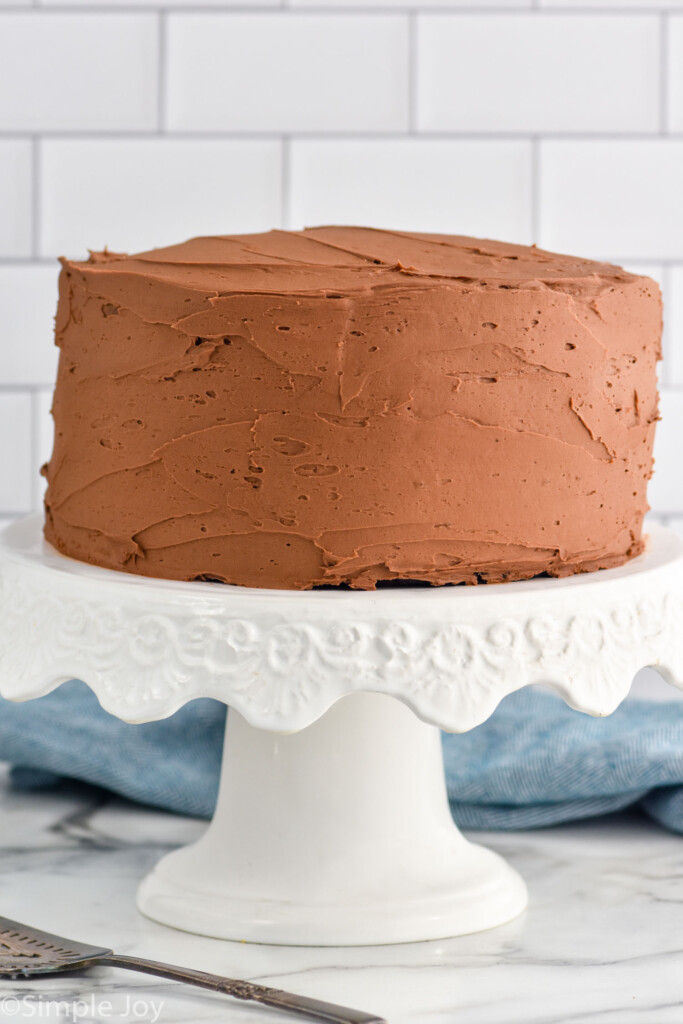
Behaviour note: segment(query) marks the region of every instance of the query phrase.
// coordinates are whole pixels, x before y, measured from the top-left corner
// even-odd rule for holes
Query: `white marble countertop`
[[[526,878],[532,902],[525,916],[496,930],[456,939],[399,946],[346,949],[281,948],[215,941],[167,929],[143,918],[134,907],[134,894],[139,877],[166,851],[199,835],[204,823],[136,806],[84,787],[64,787],[52,793],[14,792],[0,771],[0,905],[2,914],[44,929],[130,953],[269,984],[384,1015],[391,1024],[525,1024],[679,1024],[683,1018],[683,838],[670,835],[638,813],[536,832],[485,835],[485,842],[508,858]],[[196,989],[119,970],[102,968],[60,978],[0,982],[0,1020],[209,1022],[273,1024],[294,1018]]]

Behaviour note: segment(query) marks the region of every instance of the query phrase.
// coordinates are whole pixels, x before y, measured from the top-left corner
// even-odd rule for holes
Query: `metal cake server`
[[[298,1016],[331,1024],[388,1024],[383,1018],[330,1003],[247,982],[131,956],[115,954],[109,949],[76,942],[48,933],[0,916],[0,978],[26,978],[41,974],[52,974],[82,969],[98,965],[124,968],[185,983],[229,995],[239,999],[264,1004]]]

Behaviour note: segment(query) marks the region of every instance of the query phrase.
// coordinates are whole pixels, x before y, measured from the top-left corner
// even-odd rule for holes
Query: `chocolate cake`
[[[461,237],[321,226],[303,231],[201,238],[135,255],[93,253],[87,262],[62,261],[56,335],[61,352],[54,402],[55,444],[47,475],[45,536],[60,552],[89,563],[146,576],[292,589],[342,584],[371,590],[381,581],[420,581],[437,584],[510,581],[546,574],[557,576],[619,565],[640,552],[657,408],[655,365],[660,356],[661,304],[656,283],[613,266],[510,244]]]

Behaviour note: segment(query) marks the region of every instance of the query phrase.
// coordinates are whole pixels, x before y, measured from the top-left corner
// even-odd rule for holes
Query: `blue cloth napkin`
[[[530,687],[506,698],[488,721],[467,734],[443,736],[448,792],[455,821],[466,828],[503,830],[528,829],[600,815],[637,804],[665,827],[683,834],[683,702],[658,703],[628,699],[613,715],[599,720],[574,711],[553,695]],[[43,698],[20,704],[0,700],[0,759],[14,765],[11,777],[14,786],[33,787],[53,785],[65,776],[95,784],[142,803],[200,817],[210,817],[215,804],[224,731],[225,707],[212,699],[193,700],[168,720],[140,725],[127,725],[105,712],[87,686],[74,679]]]

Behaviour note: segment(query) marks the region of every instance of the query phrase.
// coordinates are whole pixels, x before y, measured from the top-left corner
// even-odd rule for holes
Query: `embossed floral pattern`
[[[255,725],[275,729],[298,729],[312,722],[343,694],[368,689],[399,696],[426,720],[452,730],[468,729],[486,719],[504,695],[530,683],[545,683],[557,689],[572,705],[595,714],[609,713],[627,693],[635,673],[646,664],[658,664],[669,678],[683,679],[683,600],[669,573],[643,597],[634,585],[607,601],[597,587],[577,610],[554,609],[549,587],[514,605],[507,616],[493,618],[481,601],[465,622],[449,620],[449,603],[427,605],[418,617],[407,595],[399,616],[391,621],[377,603],[367,618],[344,618],[327,603],[306,605],[309,614],[292,617],[292,603],[250,601],[251,615],[237,614],[241,604],[219,588],[208,595],[204,587],[192,602],[155,593],[153,584],[125,595],[121,589],[58,574],[8,561],[0,567],[0,685],[4,695],[17,700],[38,696],[73,675],[83,679],[96,691],[104,707],[125,720],[140,721],[164,717],[195,696],[213,696],[235,707]]]

